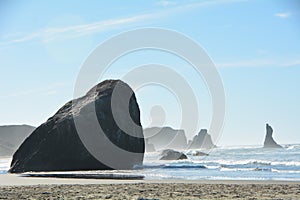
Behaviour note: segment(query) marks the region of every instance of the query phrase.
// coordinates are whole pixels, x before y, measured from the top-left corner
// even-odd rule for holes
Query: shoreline
[[[242,185],[253,185],[251,184],[260,185],[299,185],[300,188],[300,181],[275,180],[185,180],[175,179],[177,180],[169,179],[160,180],[138,179],[130,179],[124,178],[126,179],[115,178],[117,179],[111,178],[98,179],[86,178],[70,178],[48,177],[28,177],[21,174],[0,174],[0,187],[13,186],[23,186],[46,185],[77,185],[110,184],[135,184],[139,183],[150,184],[207,184]]]
[[[71,178],[65,178],[25,177],[18,174],[2,174],[0,177],[0,199],[129,199],[179,199],[256,199],[297,199],[300,195],[300,181],[285,181],[263,180],[140,180],[118,179],[93,179]]]

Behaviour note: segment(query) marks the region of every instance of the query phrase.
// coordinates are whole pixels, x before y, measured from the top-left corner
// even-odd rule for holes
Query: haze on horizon
[[[300,3],[296,0],[274,1],[245,0],[195,1],[139,1],[128,3],[123,1],[105,2],[92,1],[84,5],[79,1],[72,1],[72,7],[68,2],[52,1],[46,3],[33,1],[21,2],[0,2],[1,19],[0,42],[1,90],[0,125],[17,124],[27,124],[37,126],[44,122],[69,100],[73,99],[74,84],[82,64],[92,50],[104,41],[119,33],[139,28],[150,27],[164,28],[177,31],[186,35],[194,40],[204,48],[216,65],[223,81],[226,97],[226,117],[222,135],[217,145],[248,145],[255,144],[262,145],[265,134],[265,124],[269,123],[274,129],[274,137],[279,144],[300,143],[300,127],[298,126],[300,109],[300,36]],[[182,75],[195,91],[200,112],[199,128],[209,128],[212,113],[210,95],[202,78],[198,76],[189,64],[174,55],[164,52],[149,50],[143,50],[126,55],[113,64],[100,80],[111,78],[116,79],[121,77],[136,66],[151,63],[158,63],[169,66]],[[166,126],[180,128],[180,106],[174,95],[167,90],[154,84],[137,91],[138,102],[141,110],[143,127],[147,127],[151,122],[150,116],[152,106],[160,105],[166,112]],[[187,133],[189,138],[198,133]]]

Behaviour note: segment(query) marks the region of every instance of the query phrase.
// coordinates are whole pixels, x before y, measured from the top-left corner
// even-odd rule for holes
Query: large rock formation
[[[156,150],[163,149],[185,149],[187,145],[187,139],[184,130],[176,130],[170,127],[153,127],[151,128],[145,128],[144,133],[145,137],[147,137],[150,144],[153,144]]]
[[[21,144],[31,133],[31,132],[36,128],[28,125],[8,125],[6,126],[0,126],[0,156],[12,156]]]
[[[145,147],[142,127],[140,121],[140,112],[135,95],[129,86],[123,82],[118,80],[107,80],[97,85],[93,88],[84,96],[69,102],[62,107],[54,116],[50,118],[43,124],[34,130],[34,132],[27,138],[16,152],[13,157],[10,170],[11,173],[18,173],[30,171],[57,171],[80,170],[100,170],[113,169],[95,158],[86,148],[83,144],[78,134],[78,128],[75,124],[75,121],[81,123],[85,127],[84,133],[88,134],[97,130],[95,124],[90,124],[91,116],[96,116],[97,124],[101,126],[104,134],[99,134],[100,140],[95,142],[101,150],[99,153],[115,161],[120,163],[121,169],[130,169],[135,165],[140,165],[143,161]],[[121,129],[120,129],[115,121],[116,117],[121,116],[129,112],[132,120],[137,126],[131,128],[131,134],[127,134]],[[117,85],[121,87],[123,96],[119,96],[117,104],[117,116],[113,116],[111,104],[112,94]],[[112,143],[127,152],[132,152],[137,153],[132,156],[120,159],[120,155],[116,153],[112,153],[107,145]],[[129,94],[130,99],[122,98]],[[127,125],[127,121],[123,120],[122,123]]]
[[[275,142],[275,139],[274,141],[272,134],[273,136],[273,131],[272,127],[268,124],[266,124],[266,135],[264,143],[264,148],[282,148],[282,146],[281,146]]]
[[[210,135],[208,134],[206,129],[201,129],[198,135],[194,136],[193,140],[188,144],[188,148],[191,149],[209,149],[217,147],[214,145]]]
[[[180,152],[170,149],[165,149],[167,150],[163,150],[160,155],[163,156],[159,159],[162,160],[178,160],[187,159],[187,157],[184,153]]]

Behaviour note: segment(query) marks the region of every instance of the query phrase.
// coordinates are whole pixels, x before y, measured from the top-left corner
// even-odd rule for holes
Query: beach
[[[300,195],[300,182],[286,181],[259,181],[215,180],[200,180],[196,181],[180,180],[134,180],[92,179],[84,179],[44,178],[21,177],[17,175],[7,174],[0,176],[0,199],[298,199]]]
[[[158,158],[159,153],[146,153],[144,163],[141,169],[131,170],[121,170],[62,172],[46,172],[34,173],[30,172],[20,175],[7,173],[12,158],[4,158],[0,159],[2,174],[0,172],[0,199],[255,199],[299,199],[300,193],[300,174],[299,145],[294,145],[285,149],[271,150],[266,150],[258,147],[244,148],[219,148],[211,152],[210,156],[201,157],[197,157],[189,155],[189,159],[181,161],[160,161]]]
[[[103,184],[81,185],[77,184],[71,185],[55,185],[19,186],[0,186],[1,199],[200,199],[198,198],[205,199],[298,199],[300,195],[300,184],[275,184],[269,183],[251,184],[223,183],[221,184],[208,182],[207,184],[199,183],[162,183],[141,183]]]

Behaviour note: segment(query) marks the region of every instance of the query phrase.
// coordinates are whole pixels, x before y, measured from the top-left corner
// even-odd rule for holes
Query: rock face
[[[208,134],[206,129],[201,129],[198,135],[197,134],[189,144],[188,147],[190,149],[209,149],[217,147],[213,144],[213,143],[210,135]]]
[[[272,134],[273,136],[273,131],[272,127],[268,124],[266,124],[266,135],[264,143],[264,148],[282,148],[282,146],[281,146],[275,142],[275,139],[274,141]]]
[[[140,121],[140,112],[135,95],[129,86],[120,80],[108,80],[98,84],[94,87],[84,96],[69,102],[62,107],[55,115],[50,118],[43,124],[34,130],[32,134],[24,141],[14,155],[9,172],[14,173],[18,173],[30,171],[58,171],[81,170],[102,170],[113,169],[109,166],[107,166],[90,154],[80,139],[74,121],[80,119],[86,126],[85,130],[88,135],[95,128],[89,124],[89,116],[96,113],[96,118],[104,133],[99,141],[97,141],[102,154],[118,161],[118,155],[114,154],[107,148],[108,140],[121,149],[131,152],[137,153],[135,156],[122,159],[120,169],[130,169],[135,165],[140,165],[143,161],[145,147],[142,127]],[[130,136],[119,128],[112,113],[111,100],[112,94],[117,84],[122,86],[122,92],[126,94],[130,93],[130,99],[126,101],[121,95],[118,99],[117,115],[121,115],[129,111],[132,121],[136,124],[138,128],[132,128]],[[126,110],[120,105],[127,104]],[[92,105],[95,109],[91,110]],[[127,123],[127,120],[121,123]]]
[[[12,156],[21,144],[31,133],[31,132],[36,128],[28,125],[9,125],[7,126],[0,126],[0,156]]]
[[[165,149],[167,150],[163,150],[161,154],[162,158],[161,156],[160,160],[178,160],[187,159],[187,157],[184,153],[172,150],[173,149]]]
[[[144,135],[147,137],[150,144],[153,144],[156,150],[163,149],[185,149],[187,145],[187,139],[184,130],[177,130],[170,127],[153,127],[151,128],[146,128],[144,131]]]

